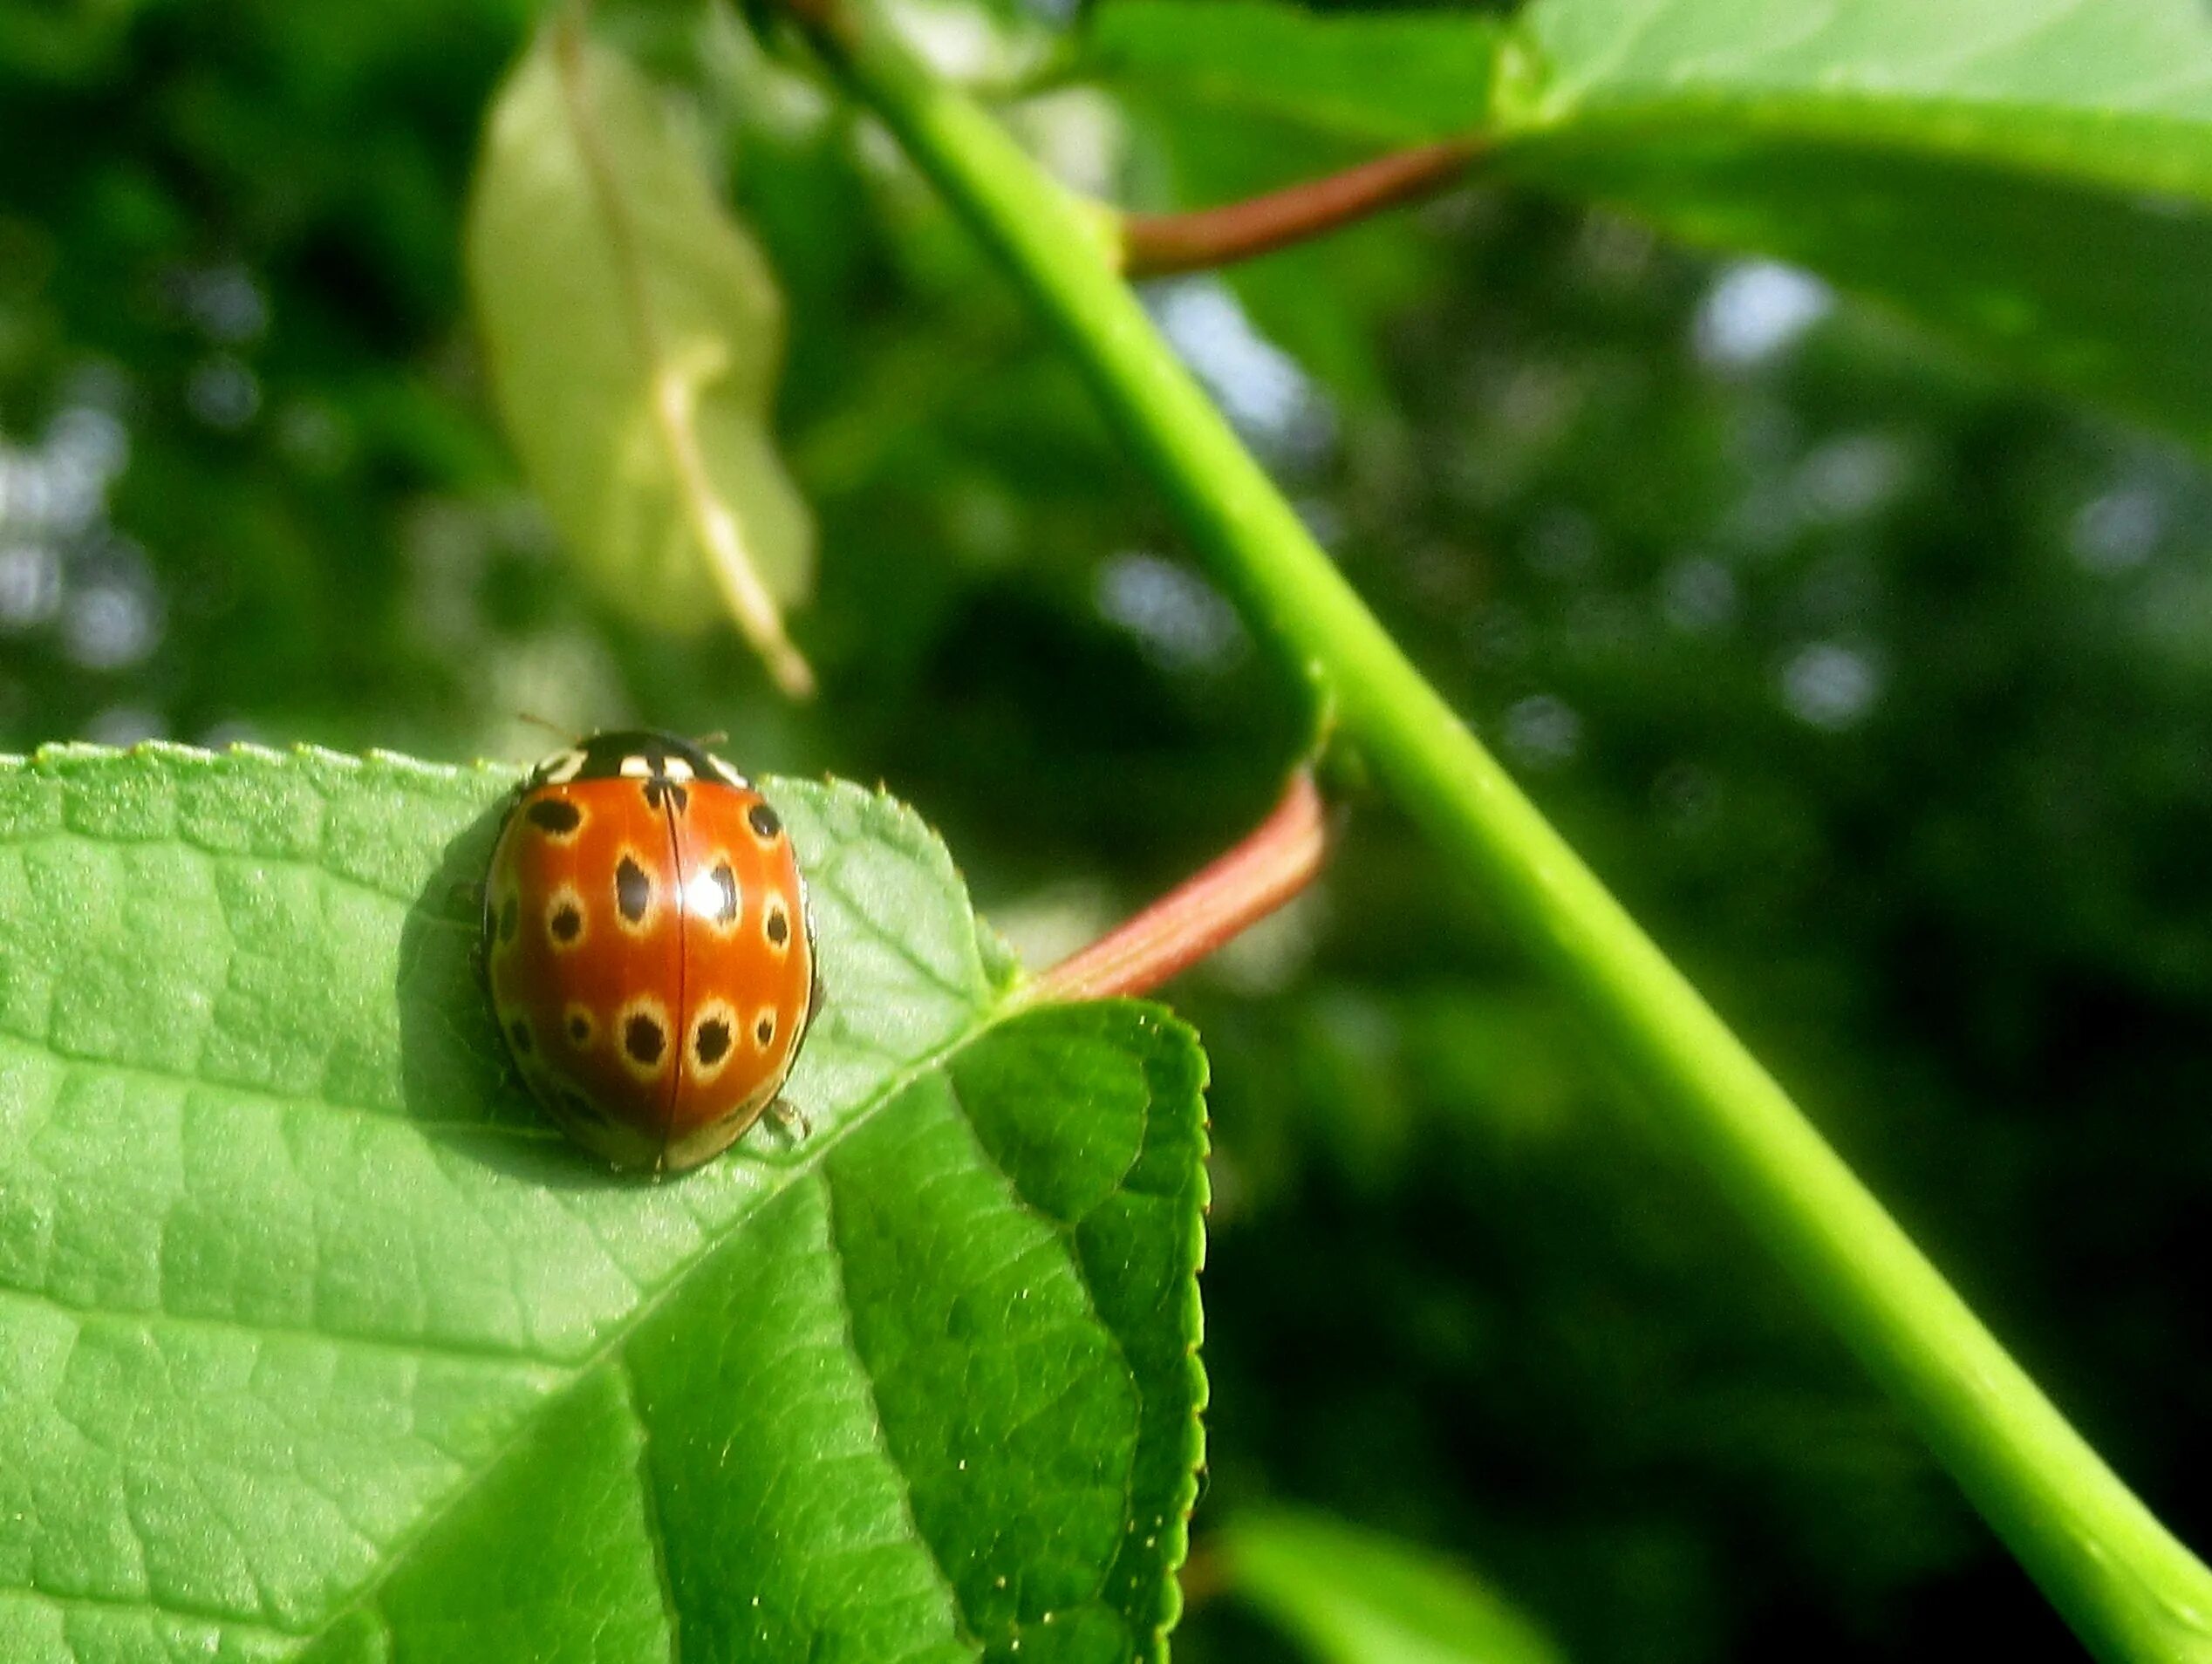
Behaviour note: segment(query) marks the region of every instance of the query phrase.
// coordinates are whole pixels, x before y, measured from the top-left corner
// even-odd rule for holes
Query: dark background
[[[1478,188],[1236,276],[1155,287],[1154,308],[1389,627],[2093,1440],[2186,1538],[2212,1540],[2202,1494],[2212,895],[2212,491],[2198,460],[2149,433],[1976,373],[1901,327],[1778,268],[1709,260],[1553,202]],[[882,779],[941,826],[986,910],[1039,958],[1071,945],[1227,843],[1262,812],[1299,734],[1298,713],[1021,305],[880,142],[829,106],[747,98],[760,66],[680,5],[616,12],[604,26],[700,105],[718,161],[782,278],[794,327],[779,428],[823,528],[821,594],[795,625],[825,686],[811,708],[782,706],[730,632],[676,644],[611,622],[573,583],[493,423],[458,263],[459,218],[481,109],[530,22],[521,3],[0,7],[0,748],[154,735],[526,758],[548,744],[517,719],[725,731],[746,766]],[[1901,1424],[1453,881],[1385,802],[1363,803],[1319,893],[1171,992],[1211,1045],[1218,1196],[1206,1282],[1212,1462],[1198,1531],[1260,1502],[1301,1501],[1465,1556],[1586,1661],[2071,1655],[2072,1643]],[[1214,201],[1333,159],[1255,128],[1227,141],[1164,113],[1069,95],[1028,112],[1029,133],[1134,203]],[[1220,1600],[1203,1603],[1178,1639],[1186,1659],[1287,1657],[1283,1645]]]

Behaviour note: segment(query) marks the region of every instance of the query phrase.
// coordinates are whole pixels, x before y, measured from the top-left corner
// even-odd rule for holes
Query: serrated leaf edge
[[[372,1575],[308,1630],[291,1629],[228,1613],[22,1588],[7,1593],[58,1607],[151,1615],[307,1644],[321,1643],[357,1617],[368,1616],[389,1631],[373,1603],[413,1554],[539,1430],[544,1415],[621,1354],[625,1345],[660,1307],[680,1292],[691,1273],[798,1180],[817,1176],[828,1155],[884,1108],[1005,1023],[1044,1009],[1014,998],[985,967],[982,979],[991,996],[975,1020],[903,1067],[790,1162],[754,1163],[762,1183],[719,1230],[668,1270],[660,1286],[613,1325],[599,1346],[568,1362],[514,1354],[515,1366],[550,1370],[563,1378],[474,1472],[396,1539]],[[1196,1500],[1209,1386],[1202,1361],[1203,1309],[1195,1279],[1204,1267],[1210,1184],[1204,1163],[1209,1149],[1205,1100],[1211,1067],[1194,1029],[1164,1006],[1146,1000],[1117,1000],[1150,1028],[1178,1036],[1196,1064],[1191,1088],[1198,1102],[1197,1202],[1190,1238],[1178,1247],[1178,1279],[1186,1287],[1176,1321],[1184,1337],[1191,1404],[1182,1444],[1191,1465],[1169,1500],[1172,1538],[1160,1565],[1165,1586],[1159,1621],[1151,1626],[1144,1657],[1159,1658],[1183,1606],[1176,1573],[1188,1554],[1188,1517]],[[379,748],[357,755],[304,742],[282,749],[243,740],[217,750],[167,740],[148,740],[123,748],[84,741],[51,742],[29,754],[0,754],[0,773],[139,759],[199,767],[231,760],[265,765],[293,760],[447,783],[520,773],[523,765],[479,758],[465,765],[437,763]],[[966,889],[945,845],[918,814],[880,783],[872,789],[824,775],[824,782],[876,810],[890,809],[906,831],[925,836],[947,878]],[[915,1524],[915,1539],[926,1548],[960,1615],[961,1638],[974,1645],[966,1614],[928,1538]],[[348,1345],[347,1335],[285,1330],[288,1337]],[[1016,1205],[1031,1208],[994,1161]],[[1096,1313],[1095,1298],[1077,1255],[1074,1265]],[[101,1315],[171,1320],[166,1313],[115,1313]],[[436,1348],[372,1340],[366,1344],[403,1346],[421,1353]],[[665,1586],[665,1560],[658,1541],[653,1549]],[[1149,1092],[1157,1060],[1145,1060]],[[1101,1319],[1119,1354],[1121,1340]]]

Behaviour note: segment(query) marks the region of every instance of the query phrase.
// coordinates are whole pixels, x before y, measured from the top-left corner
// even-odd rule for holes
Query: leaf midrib
[[[74,1306],[43,1289],[0,1288],[0,1297],[46,1310],[82,1327],[106,1322],[149,1331],[199,1329],[279,1343],[311,1342],[419,1359],[441,1359],[506,1369],[543,1389],[497,1448],[464,1468],[464,1476],[384,1550],[372,1572],[357,1588],[304,1628],[271,1621],[269,1613],[165,1602],[149,1595],[122,1597],[17,1586],[0,1594],[49,1606],[171,1620],[312,1647],[356,1617],[372,1619],[390,1630],[375,1603],[444,1524],[468,1504],[577,1392],[586,1389],[611,1363],[627,1377],[626,1346],[715,1254],[727,1251],[763,1210],[809,1176],[826,1177],[822,1166],[848,1136],[1027,1006],[1005,987],[959,983],[891,931],[874,931],[896,957],[935,990],[971,1006],[960,1029],[885,1074],[872,1090],[790,1161],[749,1161],[761,1181],[628,1311],[611,1320],[589,1351],[563,1360],[516,1349],[460,1347],[427,1339],[403,1340],[213,1315],[193,1317],[157,1307]],[[373,1117],[397,1129],[451,1124],[474,1132],[540,1139],[558,1135],[495,1121],[429,1124],[378,1106],[338,1102],[314,1091],[207,1078],[195,1072],[58,1050],[50,1040],[0,1031],[0,1043],[58,1067],[62,1076],[85,1070],[154,1081],[184,1093],[203,1089],[290,1110],[304,1106],[331,1115]],[[15,849],[92,841],[106,846],[181,846],[210,862],[294,869],[342,883],[369,899],[404,910],[412,899],[331,867],[316,855],[209,846],[176,831],[140,839],[96,839],[65,824],[18,834],[5,840]],[[964,1605],[909,1507],[913,1539],[925,1549],[959,1619],[962,1640],[974,1647]],[[440,786],[466,781],[468,770],[414,763],[405,772]],[[852,904],[839,861],[816,876],[865,921],[870,910]],[[674,1595],[666,1580],[665,1541],[652,1544],[674,1635]],[[648,1465],[641,1465],[638,1480],[648,1507],[658,1493]],[[33,760],[0,759],[0,767],[55,761],[51,747]],[[642,1438],[646,1426],[625,1380],[625,1399]],[[385,758],[361,759],[329,754],[354,770]],[[428,923],[466,931],[466,922],[440,916]]]
[[[479,1467],[396,1540],[374,1574],[308,1631],[289,1631],[272,1626],[276,1633],[311,1643],[321,1640],[355,1613],[368,1608],[417,1550],[533,1436],[545,1416],[619,1354],[634,1334],[684,1288],[693,1272],[727,1246],[761,1209],[784,1194],[792,1184],[817,1172],[823,1161],[850,1135],[925,1077],[948,1063],[1021,1008],[1004,995],[981,1010],[968,1026],[891,1077],[829,1132],[816,1135],[803,1156],[789,1163],[760,1164],[769,1177],[719,1230],[707,1236],[700,1247],[672,1267],[658,1288],[609,1326],[608,1334],[591,1351],[568,1367],[568,1379],[522,1416],[517,1427]]]

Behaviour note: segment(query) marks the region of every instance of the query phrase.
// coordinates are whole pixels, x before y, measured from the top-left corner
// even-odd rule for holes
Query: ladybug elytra
[[[814,942],[802,876],[780,817],[746,777],[698,746],[658,732],[606,732],[545,758],[525,780],[506,816],[495,847],[485,897],[484,960],[495,1018],[520,1074],[557,1122],[578,1142],[618,1167],[660,1174],[692,1169],[727,1148],[774,1103],[802,1045],[816,1002]]]

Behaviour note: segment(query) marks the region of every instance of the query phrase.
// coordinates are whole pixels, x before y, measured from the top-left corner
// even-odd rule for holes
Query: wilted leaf
[[[1319,1515],[1276,1511],[1246,1516],[1214,1539],[1229,1586],[1301,1640],[1321,1664],[1559,1664],[1562,1656],[1541,1630],[1463,1567],[1433,1552]]]
[[[472,969],[473,897],[505,776],[380,760],[165,750],[127,754],[72,749],[0,767],[0,1655],[13,1663],[171,1659],[372,1661],[836,1659],[1159,1657],[1195,1482],[1202,1060],[1188,1033],[1152,1008],[1126,1003],[1008,1014],[942,848],[897,804],[845,786],[775,785],[809,869],[830,1001],[790,1087],[816,1129],[795,1152],[748,1147],[680,1182],[645,1185],[595,1172],[505,1080]]]
[[[812,581],[813,523],[777,453],[768,427],[783,347],[782,298],[759,249],[711,192],[696,156],[654,88],[616,53],[591,43],[571,20],[548,24],[495,99],[474,185],[466,233],[469,274],[501,414],[531,481],[591,585],[610,604],[656,629],[691,631],[732,615],[788,682],[807,680],[782,634],[775,604],[802,598]]]

